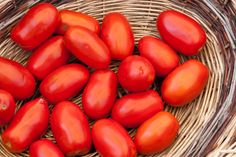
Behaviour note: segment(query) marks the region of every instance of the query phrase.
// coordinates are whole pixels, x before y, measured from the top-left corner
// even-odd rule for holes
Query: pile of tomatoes
[[[163,40],[150,36],[146,36],[140,39],[138,45],[139,55],[133,55],[134,47],[134,34],[128,21],[122,13],[110,13],[104,16],[101,28],[98,21],[92,17],[82,13],[66,10],[58,11],[53,5],[46,3],[40,3],[30,9],[12,30],[10,36],[22,49],[33,52],[28,61],[26,67],[14,61],[0,57],[0,124],[5,125],[9,123],[1,136],[2,142],[11,153],[19,153],[29,149],[30,157],[57,157],[89,154],[92,144],[102,157],[134,157],[138,154],[153,154],[158,153],[170,147],[178,134],[179,122],[171,113],[163,111],[164,105],[162,99],[169,105],[179,107],[187,104],[196,98],[205,87],[209,76],[208,67],[196,60],[189,60],[180,65],[178,52],[188,56],[198,54],[206,41],[206,34],[200,25],[189,17],[177,11],[169,10],[162,12],[157,18],[157,28]],[[23,100],[29,98],[36,92],[36,78],[39,82],[39,88],[42,98],[37,98],[26,103],[15,113],[16,107],[15,100]],[[77,104],[67,101],[83,90],[82,99],[83,112]],[[163,78],[160,95],[154,90],[150,89],[157,76]],[[49,125],[57,144],[47,139],[40,139],[47,129]],[[108,68],[112,60],[120,60],[117,74]],[[117,100],[117,92],[118,84],[128,93]],[[134,139],[131,138],[126,129],[137,128]],[[73,54],[81,63],[68,63]],[[95,122],[90,130],[88,117]],[[51,115],[47,104],[54,104]],[[93,73],[89,71],[87,67],[93,68]]]

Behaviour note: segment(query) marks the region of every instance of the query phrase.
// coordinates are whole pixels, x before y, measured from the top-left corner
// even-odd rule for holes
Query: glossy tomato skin
[[[169,147],[174,141],[178,133],[179,127],[179,123],[177,119],[170,113],[162,111],[163,112],[159,112],[149,119],[142,124],[137,130],[135,137],[134,142],[136,146],[137,150],[140,154],[149,155],[161,152],[162,151]]]
[[[54,6],[49,3],[39,3],[31,8],[23,17],[12,30],[10,35],[13,41],[14,40],[21,47],[25,50],[31,50],[37,47],[49,37],[52,35],[56,28],[58,24],[59,20],[59,14],[57,10]]]
[[[37,79],[41,80],[47,76],[50,73],[59,67],[66,64],[70,57],[70,53],[68,51],[65,47],[65,45],[64,40],[62,36],[57,36],[53,37],[47,41],[36,50],[30,57],[27,64],[27,68]]]
[[[64,101],[59,103],[58,103],[53,110],[50,122],[51,127],[53,135],[54,136],[59,147],[64,153],[66,156],[83,155],[89,152],[92,143],[90,130],[88,121],[78,105],[68,101]]]
[[[146,58],[151,62],[155,69],[156,73],[156,75],[160,77],[164,77],[177,67],[179,64],[179,58],[175,51],[165,43],[159,39],[151,36],[146,36],[142,38],[141,38],[138,44],[138,48],[141,56],[145,57]]]
[[[92,136],[94,145],[96,149],[102,157],[136,157],[137,155],[135,146],[131,138],[128,133],[120,124],[115,121],[111,119],[102,119],[97,121],[96,121],[92,129]]]
[[[180,52],[185,55],[189,56],[198,54],[202,47],[205,45],[206,41],[206,34],[205,32],[199,23],[198,23],[193,19],[188,16],[176,11],[172,10],[168,10],[163,12],[162,12],[157,19],[157,27],[159,32],[161,36],[164,40],[166,42],[172,47],[179,52]]]
[[[42,139],[40,140],[39,140],[31,144],[29,151],[29,153],[30,157],[64,157],[64,155],[58,147],[51,141],[47,139]]]
[[[90,118],[94,119],[98,119],[105,118],[109,113],[114,103],[116,98],[117,86],[118,83],[116,74],[113,71],[109,70],[97,70],[92,74],[88,83],[85,89],[84,90],[82,97],[82,102],[83,108],[85,112]]]
[[[164,107],[163,103],[159,95],[156,91],[152,90],[149,90],[149,91],[137,93],[129,94],[124,96],[118,100],[116,102],[112,110],[112,118],[124,126],[128,128],[135,128],[142,124],[143,122],[151,117],[158,112],[162,111]]]
[[[46,98],[53,104],[66,100],[76,95],[84,86],[87,82],[89,78],[89,71],[83,66],[79,64],[71,64],[65,65],[57,69],[50,74],[41,82],[40,87],[40,91],[42,95]]]
[[[59,24],[57,29],[57,33],[62,35],[66,34],[65,33],[69,28],[70,27],[75,26],[79,26],[84,27],[97,34],[101,33],[100,32],[100,26],[98,21],[94,18],[86,14],[79,12],[72,11],[68,10],[61,10],[59,13],[60,21],[59,19]]]
[[[22,100],[28,98],[33,95],[33,94],[35,90],[35,80],[31,73],[24,67],[20,64],[14,61],[1,57],[0,58],[0,89],[6,90],[7,91],[12,94],[13,97],[19,100]]]
[[[178,67],[167,76],[163,82],[161,88],[161,93],[163,98],[166,102],[172,106],[182,106],[190,102],[200,95],[201,91],[203,90],[207,83],[209,75],[209,71],[207,67],[200,62],[196,60],[189,60],[184,63]]]
[[[123,14],[115,12],[111,13],[109,13],[104,17],[102,25],[101,34],[101,39],[105,42],[109,49],[110,50],[112,59],[121,60],[125,59],[128,56],[132,55],[134,48],[134,37],[131,26],[126,18]]]
[[[0,88],[0,126],[3,125],[7,124],[11,120],[15,113],[16,105],[16,104],[12,95],[8,92],[4,90],[1,90]]]
[[[16,114],[7,129],[3,132],[2,136],[2,140],[4,145],[10,152],[17,153],[23,152],[25,150],[29,147],[31,143],[40,138],[46,130],[48,125],[49,117],[49,110],[47,102],[43,99],[41,98],[37,98],[23,105]]]
[[[103,69],[108,68],[109,65],[111,61],[111,58],[109,50],[105,44],[96,34],[85,28],[78,26],[74,27],[69,28],[65,35],[65,42],[67,47],[71,52],[74,55],[81,61],[91,67],[97,69]]]
[[[147,90],[152,84],[154,82],[155,76],[155,70],[151,63],[145,58],[137,55],[127,57],[125,60],[124,59],[121,63],[118,70],[118,80],[122,87],[129,91],[130,92],[138,92]]]

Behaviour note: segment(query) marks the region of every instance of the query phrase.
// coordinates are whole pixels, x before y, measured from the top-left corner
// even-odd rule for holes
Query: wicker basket
[[[181,126],[178,136],[174,144],[170,148],[163,152],[154,156],[178,157],[197,156],[209,156],[213,157],[224,156],[236,156],[236,142],[235,138],[236,124],[236,61],[236,0],[148,0],[67,0],[48,0],[45,2],[51,2],[60,9],[66,9],[80,11],[88,14],[96,18],[101,22],[105,13],[114,11],[124,13],[130,22],[134,31],[136,45],[141,36],[148,35],[159,36],[155,25],[155,21],[160,12],[167,9],[173,9],[184,13],[194,18],[203,26],[207,33],[207,43],[200,55],[192,57],[187,57],[181,56],[181,62],[190,58],[195,58],[201,61],[208,66],[211,72],[209,81],[204,91],[193,103],[181,108],[173,108],[166,105],[165,109],[173,113],[179,119]],[[26,53],[13,42],[9,37],[9,32],[23,14],[33,5],[41,1],[39,0],[0,0],[0,55],[14,60],[23,64],[25,64],[30,53]],[[26,152],[19,154],[12,154],[6,150],[0,142],[0,157],[23,157],[28,156]],[[72,99],[75,103],[80,104],[81,100],[81,93]],[[44,138],[48,138],[54,141],[49,127]],[[119,63],[114,61],[110,68],[116,71]],[[86,157],[98,156],[94,149]],[[158,90],[158,82],[152,86]],[[135,130],[129,130],[132,136],[135,134]],[[18,109],[24,102],[22,101],[18,103]],[[38,91],[31,99],[39,96]],[[119,89],[119,96],[125,93]],[[5,129],[3,126],[0,130],[1,133]],[[77,60],[72,60],[72,62],[77,62]],[[94,123],[90,120],[90,124]]]

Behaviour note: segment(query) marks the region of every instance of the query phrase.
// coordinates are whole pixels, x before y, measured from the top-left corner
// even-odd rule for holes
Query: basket
[[[165,110],[172,112],[179,120],[181,127],[177,138],[172,146],[163,152],[152,156],[178,157],[197,156],[208,156],[212,157],[229,156],[236,156],[236,141],[235,137],[236,125],[236,35],[236,0],[222,0],[46,0],[43,2],[49,2],[55,5],[59,9],[66,9],[84,12],[94,17],[101,22],[105,14],[109,12],[122,12],[128,19],[132,26],[135,37],[135,45],[141,37],[146,35],[159,36],[155,23],[156,18],[162,10],[172,9],[177,10],[194,18],[201,24],[206,31],[207,35],[207,43],[198,56],[188,57],[181,56],[181,62],[190,58],[194,58],[199,60],[209,67],[211,72],[207,86],[200,96],[191,103],[181,108],[175,108],[165,105]],[[23,14],[33,5],[42,1],[38,0],[0,0],[0,55],[14,60],[22,64],[26,63],[27,59],[31,53],[26,53],[13,42],[9,37],[9,32]],[[6,150],[2,144],[0,138],[0,157],[24,157],[28,156],[27,151],[20,154],[12,154]],[[48,138],[55,142],[49,127],[47,132],[43,138]],[[84,157],[92,157],[99,156],[94,147],[89,154]],[[81,93],[72,99],[76,104],[80,105],[81,99]],[[109,67],[116,72],[119,62],[113,62]],[[125,92],[120,87],[118,96],[121,97]],[[24,101],[17,101],[18,108],[29,99]],[[158,80],[152,88],[159,90]],[[128,130],[133,138],[136,130]],[[41,96],[38,91],[31,99]],[[4,131],[5,127],[1,127],[0,132]],[[79,62],[75,59],[70,62]],[[94,122],[90,120],[91,127]]]

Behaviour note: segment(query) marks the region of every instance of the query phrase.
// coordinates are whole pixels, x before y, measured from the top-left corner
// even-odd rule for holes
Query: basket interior
[[[212,123],[215,116],[229,92],[230,91],[225,90],[225,78],[227,70],[227,56],[223,52],[228,40],[223,38],[220,42],[219,34],[221,30],[217,30],[217,19],[214,20],[210,13],[209,9],[204,8],[201,4],[207,6],[206,4],[199,2],[199,3],[179,1],[180,2],[174,1],[131,0],[124,1],[122,0],[108,0],[104,1],[98,0],[80,0],[76,1],[54,2],[58,9],[66,9],[78,11],[88,14],[96,18],[101,23],[104,15],[110,12],[121,12],[128,18],[133,30],[135,38],[135,44],[137,45],[138,40],[145,35],[160,37],[156,28],[156,17],[163,11],[169,9],[177,10],[190,16],[199,22],[205,30],[207,34],[207,42],[205,46],[201,51],[199,55],[191,57],[186,57],[181,55],[181,62],[193,58],[199,60],[209,67],[210,71],[210,75],[208,83],[206,87],[199,97],[189,104],[180,108],[174,108],[165,104],[165,110],[174,114],[179,120],[181,127],[177,138],[174,144],[167,150],[154,156],[185,156],[192,155],[201,150],[201,146],[205,144],[204,141],[214,130],[208,127],[215,124]],[[4,57],[12,59],[20,63],[25,64],[31,53],[29,52],[25,52],[14,43],[12,41],[9,37],[9,31],[30,6],[39,1],[30,1],[21,5],[13,16],[8,16],[5,20],[5,26],[0,42],[0,55]],[[13,157],[18,156],[23,157],[28,156],[26,152],[16,155],[7,151],[0,142],[0,153],[5,157]],[[81,106],[81,92],[71,100]],[[24,103],[29,100],[40,96],[38,90],[33,97],[27,100],[18,102],[18,108]],[[116,71],[119,64],[119,61],[113,61],[110,67],[112,70]],[[48,130],[44,137],[55,141],[49,127]],[[159,91],[160,84],[161,80],[157,79],[152,88]],[[86,155],[86,157],[98,155],[93,148],[90,154]],[[118,98],[127,92],[119,88]],[[135,134],[135,130],[128,130],[133,137]],[[77,60],[72,58],[71,62],[80,62]],[[1,133],[6,127],[2,127],[0,131]],[[91,127],[94,122],[90,120]],[[138,53],[137,48],[136,48],[134,53]]]

